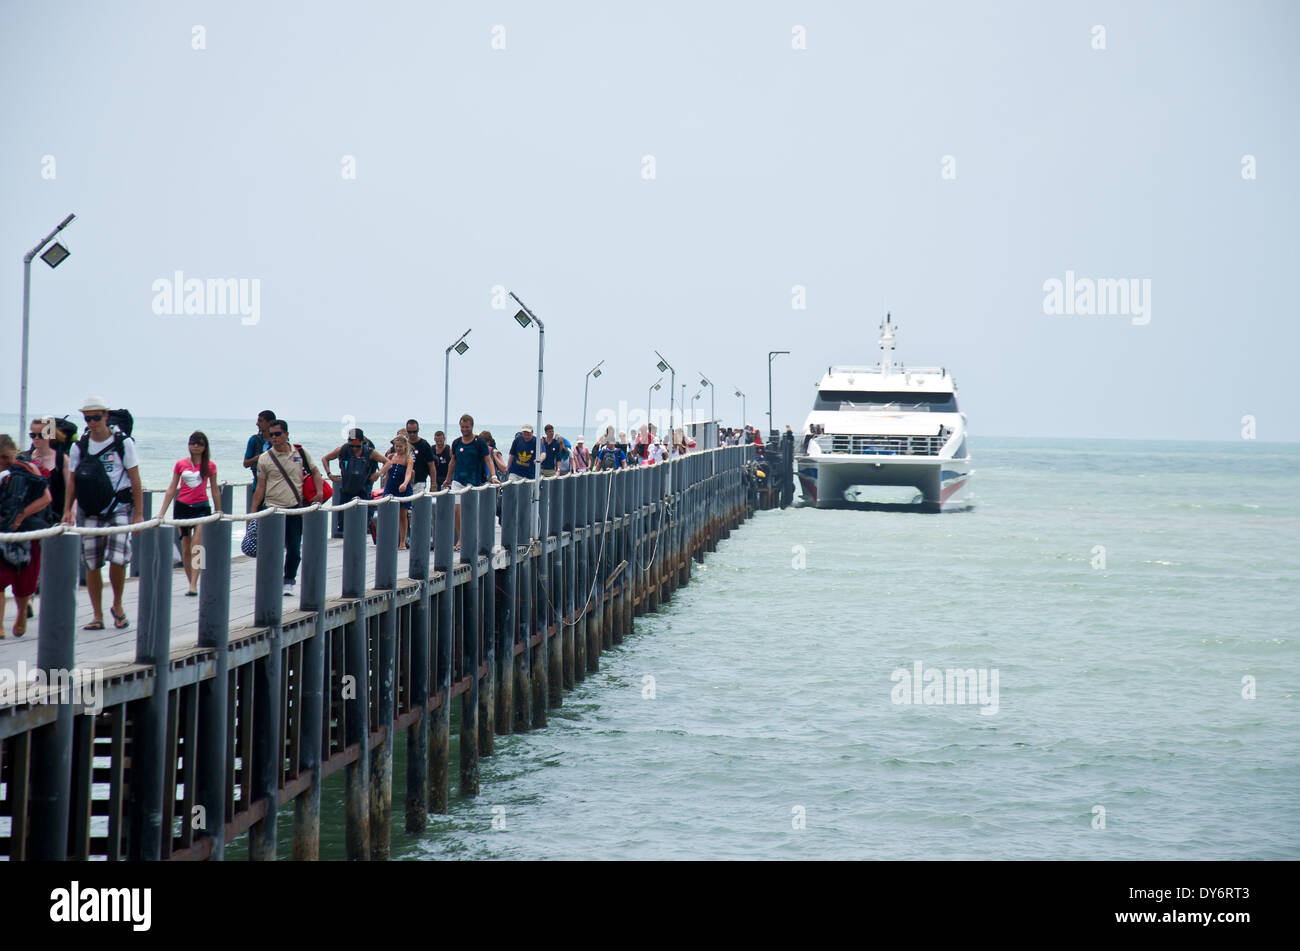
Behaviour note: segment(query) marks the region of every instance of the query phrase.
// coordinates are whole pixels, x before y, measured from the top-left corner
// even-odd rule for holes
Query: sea
[[[1300,444],[972,438],[974,508],[939,515],[801,508],[757,513],[719,546],[659,613],[646,617],[550,715],[547,729],[496,738],[496,754],[480,761],[480,795],[462,796],[453,775],[450,812],[432,816],[422,836],[402,831],[406,741],[398,742],[394,772],[394,859],[1300,859],[1300,510],[1296,497]],[[252,426],[235,421],[137,421],[145,486],[162,489],[193,428],[209,434],[222,480],[244,481],[238,461]],[[322,857],[343,858],[342,773],[326,780]],[[312,424],[291,433],[316,454],[339,444],[337,424]],[[282,855],[288,855],[293,813],[281,817]],[[401,423],[362,425],[374,438]],[[226,855],[247,855],[242,839]]]

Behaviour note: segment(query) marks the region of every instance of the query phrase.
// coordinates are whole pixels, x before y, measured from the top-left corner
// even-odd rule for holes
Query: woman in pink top
[[[160,517],[165,516],[169,505],[176,499],[174,518],[178,520],[197,518],[220,512],[220,494],[217,483],[217,468],[210,458],[208,439],[203,432],[195,431],[189,439],[189,457],[177,461],[174,467],[173,477],[159,512]],[[202,561],[201,526],[180,527],[183,565],[189,584],[188,596],[197,596],[197,588]],[[197,557],[191,558],[193,548],[198,548]],[[209,491],[212,499],[212,507],[208,502]]]

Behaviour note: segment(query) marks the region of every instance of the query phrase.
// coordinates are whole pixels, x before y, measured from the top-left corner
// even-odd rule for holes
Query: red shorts
[[[15,569],[0,559],[0,592],[11,586],[16,597],[29,597],[35,593],[39,579],[41,554],[40,549],[40,540],[32,541],[32,556],[27,565],[20,569]]]

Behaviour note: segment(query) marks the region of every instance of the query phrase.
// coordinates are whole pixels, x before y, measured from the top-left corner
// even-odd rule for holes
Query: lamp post
[[[21,358],[21,381],[18,425],[24,427],[28,426],[27,407],[29,336],[30,280],[31,261],[61,231],[74,220],[75,214],[70,213],[56,228],[47,235],[32,249],[24,255]],[[70,254],[62,244],[56,242],[41,258],[52,268],[57,267]]]
[[[663,357],[656,349],[655,352],[659,359],[657,366],[659,372],[671,371],[669,392],[670,400],[669,423],[669,431],[671,435],[673,428],[673,400],[675,392],[675,370]]]
[[[537,413],[535,433],[539,443],[542,437],[543,420],[544,366],[544,325],[513,291],[509,294],[521,308],[514,314],[514,318],[525,330],[533,321],[537,324],[539,332]],[[535,462],[535,475],[533,487],[532,504],[533,511],[532,522],[533,534],[535,538],[540,538],[540,491],[541,469],[540,462]]]
[[[743,430],[746,423],[745,419],[746,415],[745,402],[745,394],[737,387],[734,395],[742,399],[742,412],[741,429]]]
[[[783,354],[788,355],[790,351],[769,351],[768,356],[769,361],[768,370],[769,394],[769,408],[767,413],[769,425],[769,440],[773,431],[772,404],[772,386],[771,367],[774,356]]]
[[[450,355],[453,350],[459,355],[463,355],[469,348],[468,344],[464,342],[464,338],[471,332],[472,328],[466,330],[453,344],[446,348],[445,355],[444,382],[444,425],[443,430],[445,434],[449,434],[449,365]]]
[[[710,421],[716,421],[716,417],[715,396],[713,383],[705,376],[701,372],[701,381],[700,385],[709,387],[710,391]]]
[[[599,368],[606,362],[602,359],[598,364],[588,371],[584,383],[584,404],[581,433],[585,436],[585,430],[587,418],[587,403],[588,385],[591,378],[598,378],[602,372]]]
[[[661,389],[662,377],[652,385],[648,390],[647,403],[647,426],[652,428],[652,418],[651,407],[652,395],[654,391]]]

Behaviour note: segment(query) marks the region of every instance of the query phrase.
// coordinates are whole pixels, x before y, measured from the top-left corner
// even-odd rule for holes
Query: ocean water
[[[394,831],[394,858],[643,859],[1300,859],[1300,655],[1297,651],[1300,515],[1294,497],[1297,445],[975,440],[977,507],[971,513],[938,515],[798,509],[758,514],[730,537],[659,614],[645,619],[551,715],[547,730],[497,738],[496,755],[481,761],[481,795],[460,798],[419,838]],[[896,704],[897,672],[911,670],[934,668],[998,671],[996,703]],[[323,835],[327,855],[342,857],[341,823]],[[395,815],[401,816],[404,742],[397,757]],[[341,777],[332,777],[325,793],[341,816]]]
[[[945,515],[793,509],[758,514],[731,535],[657,615],[647,617],[551,715],[547,730],[496,738],[496,755],[481,760],[481,794],[460,797],[419,837],[401,832],[405,741],[398,742],[395,770],[394,858],[1300,859],[1300,511],[1295,498],[1300,445],[1243,442],[1238,444],[973,438],[975,509]],[[248,423],[138,422],[146,486],[162,488],[193,427],[209,432],[223,480],[237,472]],[[986,690],[933,703],[903,687],[919,662],[922,671],[973,671]],[[343,857],[342,774],[326,782],[324,856]],[[318,423],[292,432],[315,453],[332,447],[338,426]],[[287,856],[291,811],[280,818]]]

